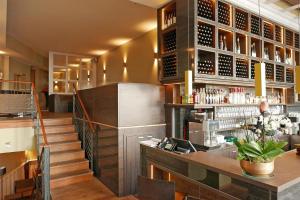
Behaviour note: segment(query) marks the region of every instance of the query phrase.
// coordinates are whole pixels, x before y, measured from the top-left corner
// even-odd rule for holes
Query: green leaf
[[[285,150],[283,150],[279,148],[275,148],[277,149],[272,149],[274,150],[267,152],[269,153],[267,153],[262,156],[267,160],[272,160],[276,157],[285,152],[283,151]]]

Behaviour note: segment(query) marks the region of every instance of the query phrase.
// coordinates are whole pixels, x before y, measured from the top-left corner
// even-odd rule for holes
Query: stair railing
[[[76,130],[82,143],[82,148],[84,149],[86,157],[89,160],[90,168],[97,176],[98,170],[97,156],[98,134],[100,130],[100,126],[96,124],[91,121],[90,116],[89,116],[81,98],[80,95],[77,90],[75,85],[73,85],[73,121],[75,125]]]
[[[30,94],[30,104],[23,110],[30,111],[32,119],[35,121],[35,133],[37,142],[36,147],[38,155],[38,166],[35,174],[36,176],[36,191],[40,191],[42,196],[44,200],[50,200],[50,147],[49,147],[42,114],[39,102],[38,94],[36,90],[34,82],[19,81],[5,80],[0,80],[0,82],[6,87],[5,90],[0,88],[1,94],[8,94],[7,98],[9,102],[9,94],[18,95],[18,94],[22,95],[26,94],[26,95]],[[11,84],[15,84],[12,88]],[[39,143],[42,139],[43,143]],[[42,135],[42,138],[39,136]],[[41,179],[41,181],[37,180]],[[39,148],[42,147],[42,149]]]

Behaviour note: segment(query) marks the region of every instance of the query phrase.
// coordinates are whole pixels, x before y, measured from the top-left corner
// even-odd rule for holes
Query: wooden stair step
[[[89,169],[89,161],[85,159],[79,159],[77,160],[65,161],[53,163],[50,166],[50,175],[56,175],[65,173],[69,172],[73,172],[82,170],[86,170]]]
[[[62,133],[75,132],[75,128],[74,125],[63,125],[61,126],[47,126],[46,125],[45,130],[47,134],[47,135],[52,134]]]
[[[50,153],[50,164],[64,161],[68,161],[75,160],[84,159],[85,157],[85,152],[82,150],[72,150],[70,151],[56,152]]]
[[[50,147],[50,151],[53,152],[65,151],[72,150],[77,150],[81,149],[81,142],[77,140],[73,140],[75,141],[70,141],[56,142],[52,142],[48,143]]]
[[[44,119],[44,125],[46,126],[50,126],[65,125],[72,125],[73,123],[72,118],[70,117],[66,117],[68,118],[58,118],[48,119]]]
[[[66,133],[60,134],[61,133],[57,134],[53,134],[47,135],[48,144],[49,143],[62,142],[73,141],[78,140],[78,134],[76,133]],[[41,136],[40,138],[41,142],[43,139]]]
[[[51,183],[50,181],[51,189],[53,189],[59,187],[61,187],[72,184],[85,181],[91,180],[93,176],[93,172],[90,170],[79,170],[81,171],[70,172],[51,176]]]

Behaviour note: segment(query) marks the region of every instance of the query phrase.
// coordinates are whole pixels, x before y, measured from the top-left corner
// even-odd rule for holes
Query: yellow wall
[[[157,30],[155,29],[137,38],[132,40],[127,43],[126,44],[108,52],[100,57],[100,61],[97,70],[97,85],[100,85],[115,82],[127,82],[144,83],[159,84],[158,77],[158,69],[157,62],[154,58],[154,54],[157,50]],[[124,61],[126,61],[126,70],[123,66]],[[106,68],[106,74],[102,71]]]
[[[26,127],[22,128],[10,128],[0,129],[0,153],[15,152],[21,151],[30,150],[34,149],[35,144],[34,133],[34,129],[30,127],[24,128]]]
[[[20,75],[24,75],[26,76],[25,81],[30,81],[31,66],[24,64],[14,58],[10,57],[9,75],[9,77],[10,80],[15,80],[15,76],[16,74]]]

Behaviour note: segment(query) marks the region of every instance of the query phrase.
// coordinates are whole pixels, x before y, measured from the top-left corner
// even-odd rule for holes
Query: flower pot
[[[274,161],[269,162],[265,163],[261,163],[251,162],[245,160],[241,160],[240,163],[241,168],[248,174],[254,176],[264,176],[272,174],[272,173],[274,170]]]

